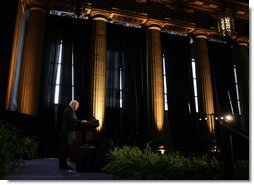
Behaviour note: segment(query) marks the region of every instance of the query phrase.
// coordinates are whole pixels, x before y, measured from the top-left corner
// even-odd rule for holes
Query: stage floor
[[[69,163],[70,166],[73,167],[73,170],[62,170],[58,168],[58,158],[43,158],[39,159],[31,160],[26,160],[16,169],[11,172],[10,173],[6,178],[6,180],[113,180],[113,176],[106,174],[102,172],[77,172],[75,169],[75,164],[70,162]]]

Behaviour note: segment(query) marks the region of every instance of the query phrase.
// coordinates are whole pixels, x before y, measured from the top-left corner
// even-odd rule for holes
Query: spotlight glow
[[[231,115],[226,115],[225,118],[227,122],[229,122],[233,121],[233,116]]]

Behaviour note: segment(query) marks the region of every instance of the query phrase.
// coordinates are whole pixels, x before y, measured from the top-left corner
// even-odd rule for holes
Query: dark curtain
[[[82,20],[65,17],[61,17],[50,15],[48,15],[46,19],[45,41],[43,69],[41,87],[40,115],[44,121],[48,130],[47,135],[51,140],[58,136],[62,121],[62,115],[65,108],[72,98],[72,61],[73,59],[74,73],[74,98],[80,102],[80,107],[77,112],[77,115],[81,120],[89,114],[89,107],[87,103],[89,98],[89,86],[90,81],[89,76],[90,66],[89,62],[90,58],[90,46],[91,42],[90,37],[90,22],[86,20]],[[59,104],[54,104],[55,89],[58,61],[60,54],[60,46],[62,42],[60,86],[59,92]]]
[[[212,68],[213,85],[214,89],[215,103],[215,112],[219,117],[224,116],[227,114],[232,114],[232,107],[234,114],[234,120],[229,125],[235,129],[243,132],[241,124],[241,116],[239,113],[237,102],[237,98],[234,73],[234,65],[236,65],[236,71],[240,69],[238,67],[234,62],[235,57],[233,59],[234,54],[232,49],[231,44],[218,43],[214,42],[209,42],[209,55]],[[244,139],[243,137],[237,134],[232,133],[232,143],[231,143],[234,153],[235,159],[249,159],[249,140]],[[224,132],[222,128],[217,126],[217,135],[218,143],[221,144],[224,142],[222,135]],[[244,133],[248,135],[248,131]],[[230,99],[228,98],[230,93]]]
[[[77,115],[80,119],[83,118],[89,120],[91,117],[91,72],[90,53],[91,45],[91,35],[92,25],[91,20],[78,20],[77,19],[75,35],[76,34],[78,35],[74,37],[73,41],[73,45],[74,73],[74,96],[80,103]]]
[[[227,44],[214,42],[208,42],[209,52],[209,58],[211,65],[213,84],[214,89],[215,111],[216,115],[221,116],[234,113],[234,114],[239,115],[237,103],[236,89],[235,86],[233,62],[231,46]],[[231,107],[232,104],[232,109]]]
[[[108,24],[107,36],[107,72],[106,95],[106,110],[105,121],[107,133],[112,135],[116,144],[128,144],[135,145],[133,144],[142,145],[147,140],[147,129],[145,111],[146,94],[145,79],[146,74],[145,67],[146,32],[142,29],[133,28],[117,25]],[[122,107],[120,107],[120,78],[122,82]]]
[[[1,39],[0,48],[0,67],[1,71],[0,76],[0,88],[1,86],[0,95],[0,109],[4,109],[5,105],[7,88],[8,84],[9,71],[11,56],[13,40],[13,35],[15,28],[15,22],[17,10],[18,2],[17,0],[15,1],[7,1],[4,6],[6,7],[1,11],[0,16],[1,14],[1,28],[0,41]]]
[[[162,33],[162,51],[165,57],[165,63],[167,84],[167,88],[168,110],[166,113],[165,117],[167,117],[166,124],[169,128],[173,144],[175,150],[179,150],[186,149],[184,150],[192,149],[195,145],[197,137],[197,128],[195,119],[196,115],[194,103],[194,96],[192,76],[191,61],[191,55],[190,42],[189,37],[179,36]]]

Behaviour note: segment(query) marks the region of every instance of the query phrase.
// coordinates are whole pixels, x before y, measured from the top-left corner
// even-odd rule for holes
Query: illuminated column
[[[18,87],[18,83],[20,76],[20,66],[22,62],[23,51],[25,34],[28,15],[28,11],[23,1],[25,0],[22,0],[18,2],[18,5],[16,17],[16,21],[13,39],[12,49],[12,53],[10,63],[9,74],[7,92],[6,97],[5,108],[8,109],[12,110],[16,110],[17,106]]]
[[[151,128],[149,132],[150,136],[153,137],[161,136],[164,132],[164,107],[163,84],[163,66],[162,62],[161,39],[161,29],[159,25],[154,24],[150,24],[148,25],[147,26],[147,58],[148,66],[147,64],[148,76],[148,108],[149,106],[148,114],[149,118],[147,119],[151,121],[152,122],[148,124],[150,124]]]
[[[21,73],[20,86],[20,95],[19,110],[20,112],[32,115],[37,115],[38,111],[38,107],[40,86],[41,75],[42,65],[43,43],[44,37],[45,17],[47,13],[48,4],[48,0],[27,0],[26,2],[29,9],[29,16],[27,28],[26,35],[24,50]]]
[[[194,56],[196,61],[197,69],[198,90],[199,102],[199,109],[200,115],[204,116],[207,121],[207,126],[210,133],[210,135],[214,140],[215,138],[215,134],[214,113],[214,107],[213,92],[212,83],[211,72],[208,53],[207,38],[206,34],[201,32],[200,34],[200,32],[195,35],[194,42]]]
[[[103,127],[105,113],[106,89],[106,47],[107,25],[107,19],[103,16],[97,15],[93,17],[92,40],[92,45],[91,49],[92,55],[91,54],[92,64],[92,113],[95,118],[99,120],[100,125],[98,128],[99,131],[102,131]]]
[[[236,42],[237,42],[233,47],[233,57],[235,60],[237,76],[237,81],[239,86],[239,90],[241,113],[241,125],[242,129],[248,131],[249,127],[249,54],[248,41],[245,39],[237,39]]]

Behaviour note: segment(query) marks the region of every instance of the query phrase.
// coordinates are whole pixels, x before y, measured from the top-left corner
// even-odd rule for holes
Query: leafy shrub
[[[0,121],[0,179],[3,179],[13,166],[18,165],[20,161],[20,159],[31,159],[36,157],[38,146],[38,144],[34,138],[30,137],[22,137],[22,132],[12,125],[9,124],[5,121]]]
[[[237,161],[236,162],[235,166],[236,170],[235,170],[236,172],[235,173],[236,179],[243,180],[248,180],[249,178],[249,161],[245,160],[239,160]]]
[[[11,168],[11,164],[10,161],[14,160],[16,156],[17,143],[16,143],[18,136],[18,132],[16,128],[12,127],[8,124],[7,123],[2,121],[2,123],[0,123],[0,178],[2,179]]]
[[[33,137],[23,137],[20,139],[20,143],[21,143],[19,148],[20,158],[25,159],[33,159],[37,157],[38,142],[35,141],[37,140]]]
[[[189,155],[192,157],[186,157],[183,153],[177,152],[166,155],[162,155],[154,153],[148,144],[143,152],[137,147],[133,147],[125,146],[121,148],[117,147],[108,154],[108,163],[104,166],[102,170],[113,175],[115,179],[147,180],[158,180],[162,179],[167,180],[202,180],[223,179],[227,179],[224,173],[223,162],[216,159],[206,154],[200,157],[194,157],[193,155]],[[249,161],[243,160],[237,160],[235,164],[235,174],[232,178],[236,179],[249,180]]]
[[[218,175],[222,173],[223,168],[222,163],[217,160],[213,158],[209,160],[207,155],[197,158],[191,157],[193,158],[184,157],[184,155],[179,152],[171,153],[168,155],[162,155],[153,153],[150,147],[148,145],[143,152],[137,147],[131,147],[125,146],[122,148],[116,148],[109,153],[109,161],[103,168],[104,171],[113,175],[117,179],[147,180],[161,180],[159,179],[169,180],[204,179],[216,179]]]

